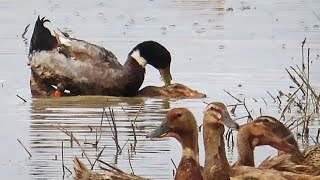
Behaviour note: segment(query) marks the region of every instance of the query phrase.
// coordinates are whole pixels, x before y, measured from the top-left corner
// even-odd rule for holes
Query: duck
[[[225,149],[224,139],[223,134],[224,136],[224,125],[225,125],[231,128],[238,129],[239,125],[234,121],[231,118],[228,112],[226,107],[223,103],[219,102],[213,102],[208,104],[204,111],[203,124],[203,141],[205,153],[205,160],[203,169],[203,173],[204,179],[209,180],[213,179],[230,180],[229,170],[230,172],[230,166],[227,160]]]
[[[165,86],[160,87],[156,86],[147,86],[139,90],[137,94],[138,97],[156,97],[175,98],[179,99],[186,98],[205,98],[206,96],[207,95],[196,90],[194,90],[180,83],[172,83],[172,84]]]
[[[291,152],[284,151],[279,154],[279,155],[272,158],[268,158],[262,162],[258,167],[262,169],[270,168],[282,171],[287,171],[297,173],[307,174],[314,175],[320,175],[320,144],[311,147],[302,152],[300,150],[298,144],[290,130],[281,122],[277,119],[273,117],[267,116],[258,117],[257,120],[262,119],[269,121],[268,125],[274,133],[276,133],[278,137],[282,139],[288,143],[293,147]],[[282,149],[276,148],[282,151]]]
[[[162,45],[155,41],[144,41],[136,45],[129,53],[126,61],[122,66],[118,61],[115,55],[111,52],[100,46],[81,40],[69,37],[66,35],[61,36],[56,33],[53,36],[50,31],[44,24],[51,21],[44,17],[40,19],[38,15],[35,25],[30,43],[29,53],[28,57],[31,70],[31,76],[30,83],[32,95],[36,96],[47,95],[55,91],[52,87],[52,85],[56,86],[58,83],[62,83],[65,89],[69,90],[71,94],[78,95],[97,95],[120,96],[132,97],[136,95],[144,80],[146,64],[149,64],[159,70],[162,79],[166,85],[171,84],[172,77],[170,72],[171,56],[170,52]]]
[[[203,180],[200,168],[199,161],[198,129],[197,123],[191,111],[185,108],[174,108],[167,112],[165,117],[163,121],[157,128],[150,132],[145,136],[148,138],[153,138],[174,137],[181,143],[182,147],[182,156],[175,176],[175,180],[183,180],[187,179],[192,180]],[[113,167],[114,170],[105,172],[102,174],[96,172],[90,171],[76,156],[74,160],[75,180],[97,180],[116,179],[120,180],[131,179],[141,180],[146,179],[140,176],[133,175],[123,172],[123,171]]]
[[[319,179],[319,176],[313,176],[305,174],[300,174],[289,172],[278,171],[273,169],[258,169],[257,167],[253,167],[244,165],[231,166],[227,160],[225,150],[224,140],[223,136],[224,130],[224,125],[227,125],[231,127],[236,130],[239,129],[244,131],[252,131],[261,129],[261,127],[253,127],[256,129],[249,128],[245,130],[245,128],[237,126],[231,119],[224,103],[218,102],[213,102],[208,104],[204,112],[203,125],[203,137],[205,153],[205,161],[202,174],[205,180],[244,179],[253,179],[266,180],[271,178],[280,179]],[[265,137],[256,136],[256,137],[251,139],[249,145],[245,143],[239,143],[244,139],[237,139],[237,145],[246,146],[268,144],[273,141],[264,141]],[[290,146],[283,141],[279,141],[275,140],[279,144],[273,145],[278,147],[280,143],[282,149],[290,151],[291,146]],[[253,149],[249,148],[250,152],[243,151],[249,153],[253,153]],[[248,125],[247,127],[251,127],[254,125]],[[268,138],[271,136],[265,136]],[[271,139],[277,139],[272,137]],[[241,148],[238,147],[240,151]],[[239,154],[240,156],[243,154]]]
[[[283,137],[278,135],[281,129],[282,123],[269,116],[260,116],[254,120],[241,126],[240,126],[237,137],[238,157],[237,161],[233,166],[250,166],[255,167],[254,158],[254,154],[253,152],[256,146],[268,145],[276,149],[280,150],[284,152],[289,153],[293,152],[294,146],[288,142],[284,140]]]
[[[99,173],[95,172],[89,170],[85,165],[79,158],[75,157],[73,161],[74,163],[74,169],[75,175],[74,179],[77,180],[148,180],[145,178],[132,174],[124,172],[121,170],[108,164],[112,169],[108,170],[103,173]]]
[[[167,112],[165,118],[161,124],[147,135],[147,138],[155,138],[172,137],[178,140],[182,146],[182,156],[175,175],[175,180],[186,180],[184,179],[193,180],[204,180],[200,169],[199,160],[198,130],[197,123],[194,116],[191,111],[185,108],[174,108]]]

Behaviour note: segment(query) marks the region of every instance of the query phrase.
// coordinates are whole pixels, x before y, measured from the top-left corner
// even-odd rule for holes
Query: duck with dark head
[[[157,42],[153,41],[145,41],[139,44],[131,50],[124,65],[120,64],[113,53],[101,47],[82,40],[68,37],[62,37],[58,35],[53,36],[49,30],[43,24],[50,21],[46,19],[37,18],[30,45],[29,54],[29,63],[31,67],[31,91],[33,95],[46,95],[49,88],[53,91],[52,86],[61,83],[74,95],[99,95],[122,96],[135,96],[144,81],[145,72],[145,68],[148,63],[159,70],[165,85],[169,85],[172,79],[170,71],[171,57],[170,52],[163,46]]]

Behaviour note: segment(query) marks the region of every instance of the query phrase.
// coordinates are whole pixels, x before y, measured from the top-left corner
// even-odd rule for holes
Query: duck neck
[[[223,125],[211,124],[204,122],[203,129],[204,127],[203,134],[204,146],[205,150],[205,154],[204,175],[207,176],[211,176],[213,177],[206,177],[206,179],[210,179],[215,177],[214,176],[222,177],[220,178],[224,179],[229,179],[229,174],[230,166],[228,162],[226,157],[224,140],[223,136],[224,132],[224,127]]]
[[[299,149],[297,142],[294,140],[295,142],[292,144],[294,145],[294,149],[291,155],[291,160],[296,163],[298,164],[302,164],[304,160],[304,156],[303,155]]]
[[[180,135],[181,139],[182,149],[182,159],[187,158],[185,159],[189,159],[190,158],[195,160],[198,166],[199,164],[199,153],[198,138],[198,134],[197,130],[192,133],[193,134],[187,135]]]
[[[117,73],[117,77],[116,78],[118,83],[117,87],[121,87],[123,89],[119,89],[119,92],[123,93],[125,97],[126,96],[135,96],[142,84],[144,80],[145,72],[145,67],[139,64],[139,62],[129,55],[127,60],[121,69],[121,72]]]
[[[252,136],[250,132],[251,131],[247,131],[244,129],[240,130],[237,137],[238,155],[238,159],[236,164],[238,165],[251,166],[255,167],[254,158],[254,152],[253,154],[254,147],[251,146]]]

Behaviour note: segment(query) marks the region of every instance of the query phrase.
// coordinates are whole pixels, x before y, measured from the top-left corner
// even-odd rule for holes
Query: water
[[[145,138],[146,133],[160,123],[166,111],[175,107],[188,107],[194,114],[200,126],[202,119],[202,113],[206,105],[202,102],[220,101],[230,104],[236,104],[235,100],[225,93],[223,88],[239,98],[246,98],[247,105],[254,117],[260,115],[259,109],[262,108],[262,114],[280,117],[278,103],[274,103],[266,91],[276,95],[278,89],[285,92],[294,91],[288,87],[292,84],[284,69],[301,63],[301,41],[307,38],[306,48],[311,47],[311,80],[313,85],[319,92],[320,76],[319,70],[320,38],[320,22],[313,14],[320,16],[320,1],[309,0],[258,1],[250,0],[240,1],[174,1],[170,0],[112,1],[31,1],[12,1],[6,0],[1,3],[0,20],[1,24],[0,39],[0,57],[2,64],[0,68],[0,117],[2,124],[0,131],[2,146],[0,153],[0,169],[1,179],[62,179],[61,150],[64,141],[64,164],[72,171],[72,159],[76,156],[81,157],[82,151],[74,141],[71,148],[70,138],[58,128],[73,132],[92,162],[105,145],[101,159],[131,173],[128,151],[133,143],[133,133],[128,116],[133,121],[139,111],[136,121],[136,129],[137,140],[136,151],[130,157],[133,169],[136,174],[155,179],[171,179],[174,167],[171,160],[178,164],[181,153],[180,145],[173,139],[165,139],[151,141]],[[147,99],[125,99],[106,97],[70,97],[58,99],[35,99],[31,97],[29,85],[30,70],[27,64],[28,45],[37,15],[45,16],[52,21],[46,25],[52,29],[59,28],[74,36],[103,46],[115,53],[122,64],[129,51],[139,42],[150,39],[158,41],[169,49],[173,58],[172,65],[173,82],[179,82],[205,93],[209,97],[205,99],[179,100]],[[103,120],[101,138],[96,150],[90,143],[96,142],[96,136],[100,137],[100,126],[103,107],[109,112],[108,106],[114,110],[120,146],[124,146],[122,154],[117,156],[110,126],[107,119]],[[148,66],[144,85],[162,85],[157,71]],[[256,149],[256,162],[259,162],[269,155],[275,154],[275,150],[265,147]],[[319,118],[316,115],[309,132],[315,136],[319,127]],[[236,149],[227,149],[229,162],[234,162],[238,156]],[[246,111],[242,107],[236,111],[236,117],[246,116]],[[17,140],[18,138],[32,154],[31,159]],[[200,143],[200,164],[204,162],[203,147]],[[21,36],[27,24],[31,24],[23,40]],[[66,170],[65,179],[72,179],[73,175]],[[17,94],[26,99],[26,104],[16,96]],[[242,124],[246,121],[242,119],[238,122]],[[201,134],[198,142],[202,142]],[[87,164],[86,158],[81,158]],[[97,164],[94,169],[100,169]]]

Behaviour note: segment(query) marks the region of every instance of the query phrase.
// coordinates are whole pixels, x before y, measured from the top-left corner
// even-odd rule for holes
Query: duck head
[[[208,104],[205,110],[204,111],[204,123],[212,124],[213,125],[218,126],[222,126],[224,125],[230,128],[235,129],[239,129],[239,125],[234,121],[231,118],[228,112],[227,108],[223,103],[219,102],[213,102],[209,104]]]
[[[288,142],[287,141],[288,137],[289,139],[291,134],[287,132],[287,128],[279,121],[276,119],[269,116],[261,116],[259,117],[253,121],[241,126],[238,134],[238,138],[240,138],[240,143],[241,141],[242,134],[250,134],[250,136],[248,136],[251,142],[251,147],[253,148],[257,146],[264,145],[269,145],[279,150],[285,151],[285,152],[289,153],[293,151],[294,146]]]
[[[193,134],[195,130],[197,133],[197,124],[195,119],[193,115],[188,109],[184,108],[174,108],[167,113],[164,120],[163,121],[156,129],[150,132],[147,136],[147,138],[157,138],[168,137],[172,137],[176,138],[181,144],[182,140],[181,137],[185,135],[192,134]]]
[[[144,41],[136,46],[129,54],[132,57],[142,66],[145,67],[147,63],[148,64],[152,65],[154,67],[159,70],[161,76],[163,81],[164,81],[165,85],[167,85],[171,84],[172,77],[170,71],[171,57],[170,53],[165,47],[158,43],[154,41]]]

